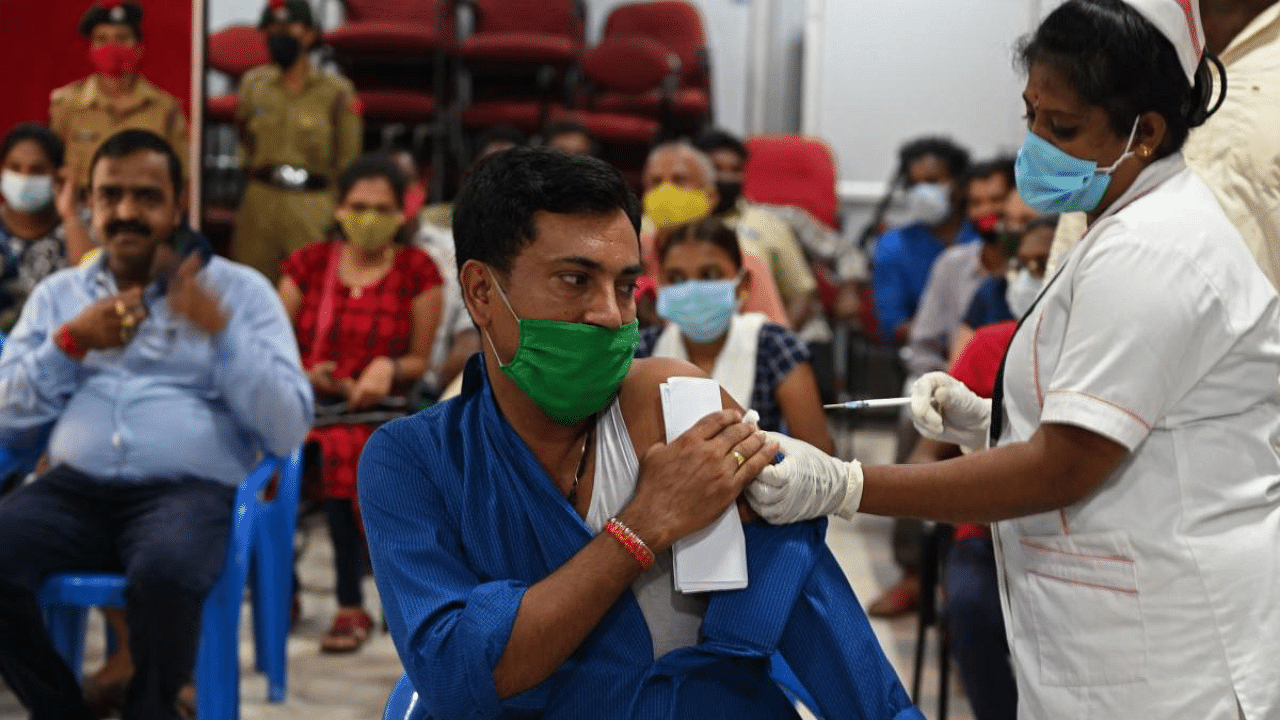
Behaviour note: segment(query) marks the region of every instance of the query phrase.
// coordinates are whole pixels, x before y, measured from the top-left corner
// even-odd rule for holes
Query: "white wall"
[[[839,159],[841,180],[874,185],[882,184],[895,169],[895,148],[913,137],[931,134],[949,135],[979,158],[1015,150],[1022,142],[1022,79],[1013,67],[1014,43],[1038,21],[1038,4],[1022,0],[894,0],[891,4],[869,0],[809,0],[824,7],[824,31],[810,50],[816,53],[820,76],[804,129],[829,140]]]

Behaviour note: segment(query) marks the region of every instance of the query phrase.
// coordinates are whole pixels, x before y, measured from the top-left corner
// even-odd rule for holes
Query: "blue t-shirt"
[[[1008,307],[1005,297],[1008,284],[1007,279],[1001,276],[989,278],[983,281],[979,287],[964,317],[964,324],[970,328],[975,329],[997,323],[1016,319]]]
[[[917,223],[888,231],[878,239],[873,258],[873,279],[876,310],[883,335],[890,341],[900,325],[914,316],[922,296],[934,262],[947,246],[925,225]],[[980,236],[967,219],[961,227],[957,243],[980,241]]]

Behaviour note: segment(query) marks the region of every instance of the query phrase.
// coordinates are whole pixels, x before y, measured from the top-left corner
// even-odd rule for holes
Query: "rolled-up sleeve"
[[[292,329],[279,298],[264,278],[240,267],[241,274],[224,291],[224,306],[229,315],[227,326],[216,338],[215,383],[240,422],[257,434],[267,451],[276,455],[286,455],[302,442],[310,428],[314,417],[314,403],[311,385],[302,369]]]
[[[482,581],[467,565],[457,523],[465,519],[451,516],[430,476],[432,469],[398,436],[405,420],[379,428],[366,444],[359,467],[359,498],[378,590],[383,602],[389,628],[403,665],[419,692],[428,716],[468,720],[500,717],[502,710],[492,672],[505,651],[526,586],[511,580]]]
[[[0,445],[20,449],[38,441],[44,430],[54,423],[79,385],[81,378],[81,365],[57,348],[54,340],[59,321],[54,303],[52,284],[45,282],[37,286],[29,298],[12,333],[5,341],[0,360]]]

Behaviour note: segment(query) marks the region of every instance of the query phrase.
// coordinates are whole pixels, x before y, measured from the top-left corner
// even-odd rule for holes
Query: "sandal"
[[[373,621],[367,613],[361,612],[336,616],[331,627],[321,641],[321,651],[327,653],[348,653],[357,651],[367,641],[373,626]]]
[[[885,591],[882,596],[871,604],[867,612],[871,617],[890,618],[899,617],[912,612],[916,609],[920,590],[919,575],[908,573],[896,584]]]

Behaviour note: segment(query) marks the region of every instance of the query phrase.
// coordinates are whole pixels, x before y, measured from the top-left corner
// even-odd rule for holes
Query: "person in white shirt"
[[[1280,717],[1280,666],[1273,654],[1280,640],[1280,428],[1280,300],[1209,188],[1186,165],[1179,151],[1190,128],[1205,122],[1216,94],[1196,7],[1187,0],[1069,0],[1052,12],[1019,51],[1028,75],[1025,93],[1029,131],[1017,164],[1019,192],[1039,212],[1084,211],[1089,231],[1050,280],[1014,335],[991,401],[982,400],[945,373],[930,373],[913,387],[912,412],[922,433],[972,449],[996,447],[942,463],[875,468],[835,460],[795,441],[783,440],[785,458],[748,488],[755,508],[771,523],[858,507],[864,512],[956,522],[992,521],[1003,603],[1018,689],[1020,719],[1109,718],[1252,720]]]

